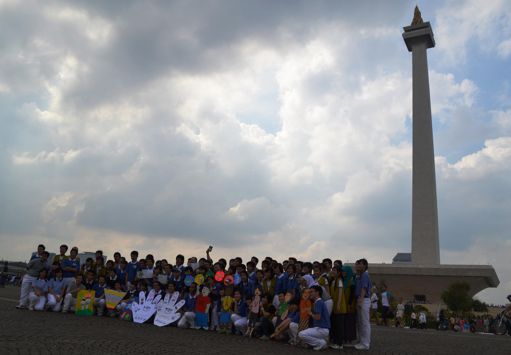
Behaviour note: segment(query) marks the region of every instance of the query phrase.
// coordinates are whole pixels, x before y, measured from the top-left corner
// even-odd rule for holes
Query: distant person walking
[[[359,344],[355,345],[356,350],[369,350],[370,346],[371,331],[370,320],[370,290],[372,289],[372,285],[368,271],[368,263],[366,259],[359,259],[355,265],[357,276],[355,295],[357,299],[357,325],[359,340]]]
[[[382,322],[384,326],[388,326],[388,319],[390,315],[390,305],[391,295],[389,291],[388,290],[386,285],[383,285],[382,288],[381,296],[382,310]]]

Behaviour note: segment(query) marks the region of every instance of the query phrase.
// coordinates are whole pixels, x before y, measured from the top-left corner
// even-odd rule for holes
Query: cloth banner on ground
[[[107,309],[113,310],[125,296],[126,292],[111,290],[109,289],[105,289],[105,293],[106,305]]]
[[[94,310],[95,291],[91,290],[83,290],[78,292],[76,302],[75,309],[75,313],[78,315],[93,316]]]

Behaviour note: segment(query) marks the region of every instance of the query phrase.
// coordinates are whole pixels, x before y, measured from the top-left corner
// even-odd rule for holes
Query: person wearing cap
[[[73,247],[70,252],[69,258],[62,260],[61,265],[63,272],[64,285],[68,288],[74,283],[75,277],[80,271],[80,261],[77,256],[78,252],[78,247]]]
[[[27,308],[27,305],[29,301],[29,294],[32,288],[32,283],[36,281],[40,273],[43,269],[47,269],[47,260],[49,256],[49,252],[43,251],[40,257],[32,258],[27,265],[27,270],[23,278],[21,283],[20,296],[19,303],[16,308],[21,309]]]

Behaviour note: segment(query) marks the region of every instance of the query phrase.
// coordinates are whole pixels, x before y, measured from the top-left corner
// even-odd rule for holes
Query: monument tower
[[[431,108],[427,59],[427,49],[436,46],[430,22],[423,22],[420,11],[416,5],[413,21],[411,25],[404,28],[403,38],[409,51],[412,52],[413,127],[413,170],[412,184],[413,188],[412,199],[412,245],[411,260],[412,264],[431,265],[440,264],[437,203],[434,153]]]
[[[427,58],[427,49],[436,46],[430,23],[423,21],[419,10],[416,6],[413,20],[410,26],[405,27],[402,35],[408,50],[412,52],[413,106],[413,138],[412,249],[411,253],[397,253],[391,264],[372,263],[369,268],[374,285],[384,284],[393,290],[393,294],[403,298],[410,302],[433,303],[437,304],[441,302],[441,293],[455,282],[465,282],[470,285],[470,297],[489,287],[497,287],[500,281],[492,265],[476,265],[440,264],[437,201],[431,110]]]

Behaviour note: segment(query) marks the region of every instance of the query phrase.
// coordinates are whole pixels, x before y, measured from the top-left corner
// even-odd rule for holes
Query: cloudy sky
[[[411,58],[401,37],[402,27],[411,23],[415,1],[374,2],[306,1],[124,1],[48,2],[0,0],[0,244],[0,258],[25,260],[40,241],[54,251],[62,241],[89,251],[101,248],[110,256],[116,249],[126,253],[133,248],[171,259],[179,252],[201,255],[209,243],[215,246],[214,256],[294,256],[316,259],[329,256],[351,262],[364,255],[372,262],[389,262],[397,251],[410,251],[411,219]],[[442,263],[494,264],[502,284],[479,295],[485,301],[502,303],[511,290],[511,215],[511,6],[508,0],[466,1],[418,1],[424,19],[431,21],[438,46],[428,51],[435,142]]]

